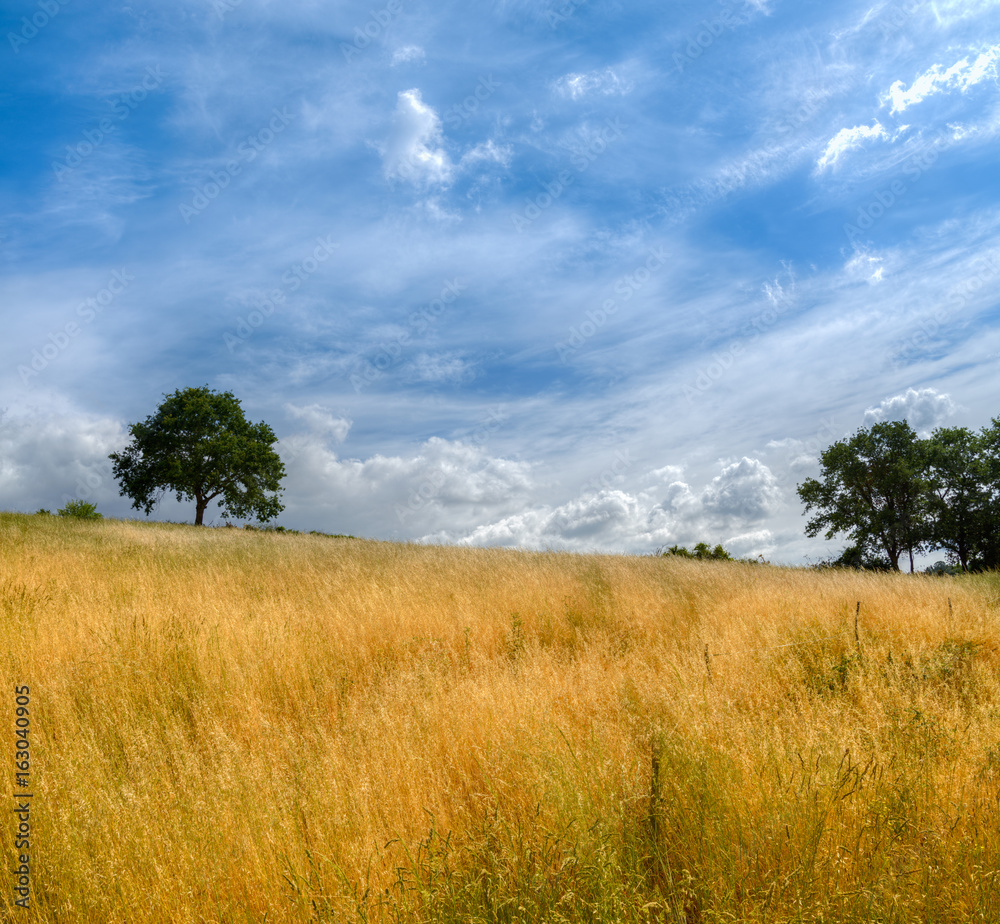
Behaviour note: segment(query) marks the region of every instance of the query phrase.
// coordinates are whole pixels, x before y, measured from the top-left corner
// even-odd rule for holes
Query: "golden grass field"
[[[0,514],[0,672],[7,729],[0,755],[9,808],[14,803],[14,686],[31,686],[31,908],[13,907],[14,815],[0,812],[0,919],[21,922],[591,921],[736,922],[1000,922],[1000,580],[997,575],[950,578],[829,571],[641,557],[448,548],[187,526]]]

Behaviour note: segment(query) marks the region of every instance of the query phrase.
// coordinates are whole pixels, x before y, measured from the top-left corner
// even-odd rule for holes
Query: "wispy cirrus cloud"
[[[632,83],[621,76],[615,68],[609,67],[604,69],[587,73],[568,73],[555,82],[556,93],[573,100],[577,100],[589,95],[595,94],[603,96],[624,96],[632,90]]]

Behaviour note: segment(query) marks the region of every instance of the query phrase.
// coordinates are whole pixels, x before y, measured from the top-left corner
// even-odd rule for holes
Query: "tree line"
[[[821,455],[821,475],[798,485],[797,492],[811,516],[805,533],[812,538],[822,532],[828,540],[841,533],[853,542],[836,563],[900,571],[900,558],[908,557],[910,573],[914,571],[914,555],[943,549],[949,561],[967,571],[1000,568],[1000,418],[994,418],[991,425],[975,433],[964,427],[935,429],[928,438],[920,438],[906,421],[881,422],[829,446]]]

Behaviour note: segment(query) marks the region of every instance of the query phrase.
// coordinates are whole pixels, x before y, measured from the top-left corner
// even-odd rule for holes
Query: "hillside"
[[[53,517],[0,514],[0,670],[8,727],[13,727],[15,686],[31,689],[32,910],[15,909],[8,879],[0,891],[2,916],[19,921],[113,922],[450,921],[887,922],[1000,920],[1000,718],[1000,580],[997,575],[942,577],[815,571],[738,563],[439,547],[119,521],[75,522]],[[2,856],[14,857],[15,826],[0,826]],[[3,762],[11,769],[15,742],[8,736]]]

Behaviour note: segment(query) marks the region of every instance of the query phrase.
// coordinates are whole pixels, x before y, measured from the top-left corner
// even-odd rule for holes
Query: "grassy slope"
[[[14,910],[7,879],[0,888],[0,911],[22,921],[418,921],[1000,921],[999,582],[993,577],[951,579],[811,571],[725,563],[430,547],[176,526],[0,514],[0,674],[8,729],[13,725],[14,685],[30,683],[36,806],[33,834],[34,911]],[[0,823],[1,855],[12,857],[13,824]],[[8,734],[0,761],[10,768],[14,741]],[[860,646],[854,636],[855,602],[861,601]],[[659,769],[654,801],[651,777],[654,752]]]

